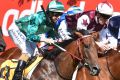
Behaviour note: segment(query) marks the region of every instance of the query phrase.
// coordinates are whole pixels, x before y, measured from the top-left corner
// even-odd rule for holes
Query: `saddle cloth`
[[[0,66],[0,80],[12,80],[14,73],[15,70],[17,66],[18,62],[18,60],[13,59],[11,60],[7,60],[3,62]],[[44,57],[37,56],[36,60],[33,62],[27,67],[25,69],[23,72],[23,76],[28,79],[30,79],[30,78],[32,74],[32,73],[36,67],[43,58]]]

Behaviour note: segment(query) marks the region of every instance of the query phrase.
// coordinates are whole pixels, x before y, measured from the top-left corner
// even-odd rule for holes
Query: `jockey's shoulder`
[[[18,22],[26,22],[34,19],[43,18],[44,20],[45,15],[43,11],[39,11],[37,12],[32,14],[26,15],[22,17],[21,17],[17,20],[15,21]]]

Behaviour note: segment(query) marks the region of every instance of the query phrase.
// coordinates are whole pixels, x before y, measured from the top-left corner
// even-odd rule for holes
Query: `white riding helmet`
[[[103,14],[108,15],[112,15],[113,13],[113,7],[110,3],[106,2],[101,2],[103,3],[99,3],[96,8],[96,11]]]

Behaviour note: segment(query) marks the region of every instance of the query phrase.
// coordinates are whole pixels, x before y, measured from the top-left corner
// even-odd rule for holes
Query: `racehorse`
[[[100,57],[98,63],[99,61],[99,65],[101,70],[98,76],[93,76],[89,74],[89,70],[88,69],[84,67],[79,70],[78,71],[76,78],[76,80],[120,80],[120,68],[119,70],[120,64],[120,52],[118,50],[120,50],[120,47],[117,48],[119,49],[115,50],[111,49],[107,51],[104,55],[104,57]]]
[[[71,80],[72,78],[73,72],[74,72],[76,67],[79,63],[80,61],[83,64],[87,63],[90,71],[92,74],[93,75],[97,75],[99,74],[99,70],[100,70],[98,65],[98,61],[97,50],[95,46],[95,43],[92,37],[90,36],[84,36],[86,37],[82,37],[74,41],[73,41],[66,46],[65,49],[66,51],[65,52],[63,51],[59,54],[53,59],[49,58],[49,56],[48,56],[41,60],[33,72],[30,80]],[[19,57],[21,53],[18,48],[15,48],[17,53],[13,52],[16,54],[12,55],[10,55],[14,53],[10,52],[12,53],[8,53],[11,51],[9,51],[6,53],[9,54],[6,58],[3,56],[5,56],[3,52],[2,58],[8,59]],[[55,54],[50,54],[53,55]]]
[[[90,36],[86,36],[88,37],[83,37],[78,39],[78,40],[72,42],[65,47],[65,49],[68,51],[64,52],[61,52],[54,60],[44,59],[42,60],[33,73],[32,77],[30,78],[33,80],[71,80],[72,78],[73,72],[74,72],[76,67],[80,61],[84,64],[85,62],[89,64],[87,65],[90,65],[90,70],[92,73],[97,75],[99,72],[99,67],[97,63],[98,63],[97,60],[97,51],[95,47],[95,43],[92,37]],[[95,70],[96,70],[96,72],[92,72]],[[37,79],[35,78],[38,77]]]

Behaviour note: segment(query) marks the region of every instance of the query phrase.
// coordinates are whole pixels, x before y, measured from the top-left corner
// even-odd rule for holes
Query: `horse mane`
[[[120,52],[117,50],[112,49],[108,50],[105,54],[105,56],[109,56],[110,57],[116,55],[120,55]]]

